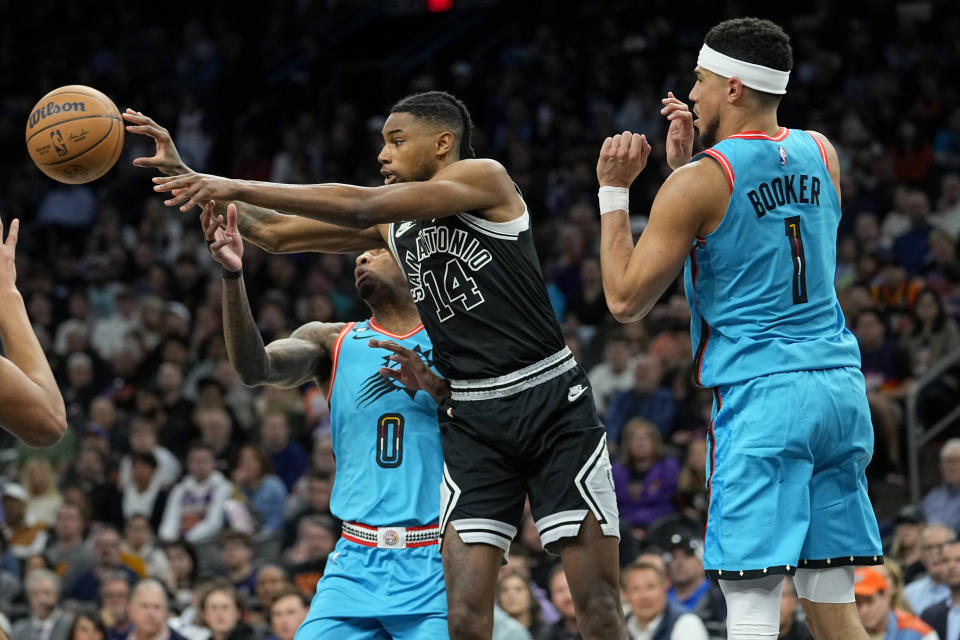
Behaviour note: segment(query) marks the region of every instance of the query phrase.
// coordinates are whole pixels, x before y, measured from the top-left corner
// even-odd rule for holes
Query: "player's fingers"
[[[227,228],[226,230],[228,234],[238,233],[237,220],[237,208],[234,203],[230,203],[227,208]],[[209,203],[215,204],[212,199]]]
[[[640,158],[643,163],[645,163],[652,149],[652,147],[648,142],[645,135],[641,135],[640,138]]]
[[[12,250],[16,248],[19,231],[19,219],[15,218],[10,224],[10,226],[5,245]],[[2,227],[0,227],[0,234],[2,234]]]
[[[183,202],[188,198],[187,189],[185,188],[181,188],[177,189],[174,189],[170,191],[172,197],[164,202],[165,205],[170,206],[175,206]]]
[[[607,137],[604,141],[601,148],[600,152],[601,156],[609,154],[611,147],[612,149],[613,137]]]
[[[379,374],[385,377],[400,381],[401,377],[401,371],[385,367],[379,368]]]

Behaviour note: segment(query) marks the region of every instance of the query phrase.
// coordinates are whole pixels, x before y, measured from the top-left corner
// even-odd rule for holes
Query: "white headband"
[[[785,94],[790,72],[775,69],[739,60],[714,50],[704,43],[698,55],[698,66],[724,77],[738,77],[743,85],[761,92],[780,95]]]

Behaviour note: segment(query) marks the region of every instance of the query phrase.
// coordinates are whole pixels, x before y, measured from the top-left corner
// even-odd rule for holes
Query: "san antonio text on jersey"
[[[549,301],[532,238],[529,213],[526,209],[520,218],[504,223],[491,222],[468,212],[442,218],[394,223],[389,226],[389,246],[405,275],[422,320],[435,348],[433,356],[436,368],[445,377],[455,379],[489,378],[503,375],[540,361],[564,348],[562,333]]]

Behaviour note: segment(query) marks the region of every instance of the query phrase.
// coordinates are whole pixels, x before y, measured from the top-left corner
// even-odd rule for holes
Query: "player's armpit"
[[[329,378],[332,363],[331,356],[337,336],[345,324],[312,322],[298,328],[287,338],[274,341],[266,346],[267,360],[267,368],[265,379],[260,383],[283,387],[294,387],[313,379],[323,382]]]
[[[630,322],[644,317],[678,274],[698,235],[711,231],[721,219],[729,201],[729,186],[721,170],[710,160],[700,160],[679,169],[670,175],[659,191],[651,209],[648,224],[634,247],[628,217],[622,213],[605,215],[601,221],[601,263],[605,296],[611,312],[620,322]]]
[[[66,418],[62,399],[57,403],[51,401],[47,393],[8,359],[0,357],[0,425],[27,445],[33,447],[44,447],[54,445],[66,430]]]

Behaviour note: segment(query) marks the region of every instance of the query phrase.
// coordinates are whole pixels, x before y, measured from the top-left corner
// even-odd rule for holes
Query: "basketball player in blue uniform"
[[[236,207],[229,205],[225,222],[210,202],[201,217],[211,252],[223,271],[223,321],[229,359],[244,383],[291,387],[313,380],[327,394],[337,468],[331,500],[331,512],[343,522],[342,537],[329,557],[308,614],[297,633],[297,640],[332,638],[348,640],[430,640],[447,637],[446,603],[440,553],[437,488],[441,481],[443,463],[435,400],[425,392],[408,389],[379,372],[394,367],[388,350],[370,348],[383,339],[402,345],[427,363],[432,362],[432,348],[395,261],[386,250],[370,250],[357,257],[355,274],[357,290],[374,315],[365,321],[342,324],[311,322],[296,329],[290,336],[264,346],[248,303],[242,276],[243,241],[236,227]]]
[[[646,228],[635,247],[628,224],[628,187],[646,164],[650,149],[644,136],[624,132],[604,142],[597,168],[600,185],[603,283],[610,309],[621,322],[643,318],[685,264],[685,290],[691,310],[695,374],[700,385],[714,388],[713,420],[708,435],[708,520],[703,561],[709,575],[719,580],[728,604],[728,638],[777,638],[782,575],[791,573],[815,638],[867,639],[854,603],[854,565],[881,565],[881,544],[864,474],[873,452],[873,434],[856,340],[846,328],[833,285],[837,228],[841,213],[837,152],[823,135],[779,126],[776,107],[785,91],[793,59],[788,36],[772,22],[750,18],[722,22],[708,32],[695,69],[697,80],[690,94],[695,118],[671,93],[662,109],[671,121],[667,142],[667,160],[674,170],[656,195]],[[707,149],[691,159],[694,126]]]
[[[172,193],[166,204],[188,210],[209,200],[242,202],[240,221],[266,244],[281,250],[346,251],[388,247],[403,271],[431,342],[437,371],[446,381],[439,416],[445,466],[440,519],[451,636],[458,639],[491,637],[495,591],[499,567],[517,531],[527,497],[545,549],[561,554],[577,611],[579,631],[587,640],[627,640],[619,596],[619,524],[605,439],[584,372],[567,347],[547,295],[533,241],[530,211],[504,167],[493,160],[472,158],[470,115],[460,100],[440,91],[409,96],[394,105],[384,125],[380,161],[385,184],[374,188],[339,184],[287,185],[232,180],[197,173],[156,179],[156,191]],[[305,216],[293,220],[277,211]]]

